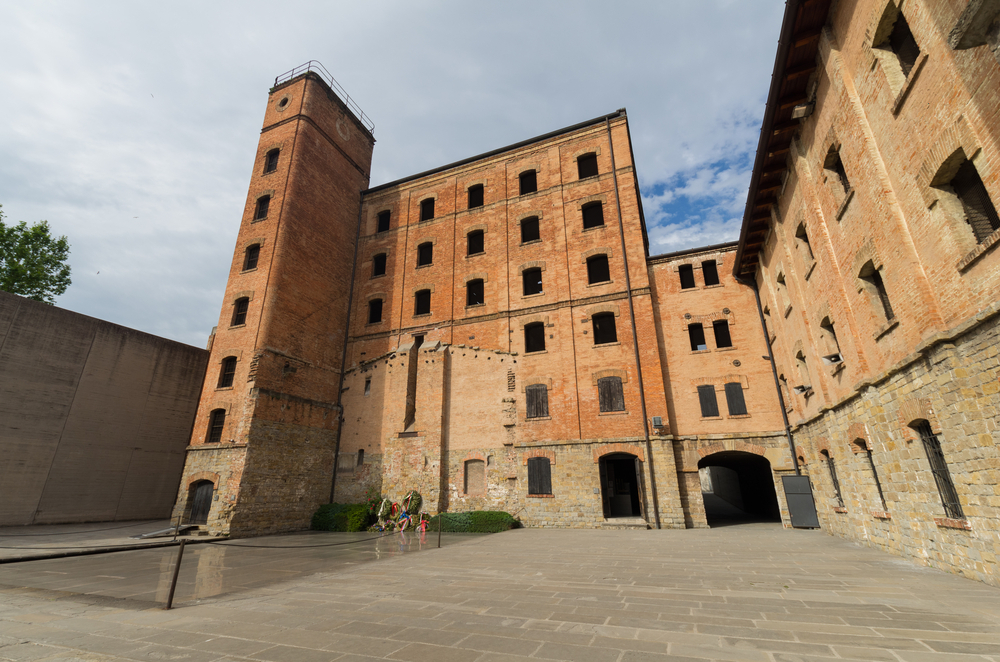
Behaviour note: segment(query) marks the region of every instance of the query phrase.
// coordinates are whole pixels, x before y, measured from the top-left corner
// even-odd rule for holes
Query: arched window
[[[939,441],[927,420],[920,420],[910,425],[919,434],[925,450],[945,512],[946,517],[954,519],[964,519],[964,513]]]
[[[594,284],[610,281],[610,275],[608,257],[607,255],[602,254],[592,256],[587,259],[588,284]]]
[[[891,305],[885,285],[880,270],[876,268],[870,259],[860,270],[858,276],[861,280],[868,284],[869,293],[873,298],[878,300],[886,321],[894,319],[895,315]]]
[[[378,298],[368,301],[368,324],[380,323],[382,321],[383,299]]]
[[[834,325],[829,317],[824,317],[820,323],[820,338],[822,346],[822,350],[824,353],[822,357],[825,364],[830,365],[838,364],[843,362],[838,339],[835,330]]]
[[[391,212],[387,210],[378,213],[377,218],[377,227],[376,232],[380,233],[388,231],[390,227]]]
[[[530,419],[537,418],[549,417],[547,391],[547,384],[533,384],[526,387],[526,418]]]
[[[435,216],[435,198],[428,198],[421,201],[420,206],[420,221],[432,220]]]
[[[834,459],[826,449],[820,452],[827,465],[837,500],[839,507],[844,508],[844,503],[837,473]]]
[[[467,234],[467,254],[468,256],[484,253],[484,230],[475,230]]]
[[[227,388],[233,386],[237,362],[237,358],[233,356],[222,359],[218,384],[218,388]]]
[[[206,443],[217,443],[221,442],[226,415],[225,409],[216,409],[211,411],[206,439]]]
[[[551,481],[551,469],[549,457],[534,457],[528,459],[527,463],[528,469],[528,495],[548,495],[552,494]]]
[[[545,330],[544,323],[540,322],[536,322],[525,325],[524,329],[525,347],[525,353],[545,351]]]
[[[270,195],[265,195],[257,199],[254,216],[254,220],[262,220],[268,217],[270,199]]]
[[[477,185],[474,185],[468,188],[468,208],[470,209],[484,206],[484,187],[481,183]]]
[[[521,240],[522,243],[526,243],[540,240],[540,230],[539,219],[537,216],[533,216],[520,220]]]
[[[541,268],[530,268],[524,270],[522,273],[523,295],[526,296],[543,293],[542,272]]]
[[[583,228],[586,229],[603,226],[604,224],[603,204],[599,201],[586,204],[582,208]]]
[[[254,244],[249,246],[245,249],[245,253],[243,267],[244,271],[255,269],[258,265],[260,250],[260,244]]]
[[[372,277],[375,277],[385,275],[387,262],[387,254],[383,253],[373,255]]]
[[[578,176],[581,180],[586,178],[593,177],[598,175],[598,165],[596,153],[589,153],[580,156],[577,160],[578,172]]]
[[[536,192],[537,190],[537,179],[535,170],[530,170],[521,173],[519,176],[519,191],[520,195],[524,195]]]
[[[424,266],[432,264],[433,260],[433,242],[425,242],[417,246],[417,266]]]
[[[467,306],[472,306],[484,304],[484,281],[481,279],[475,279],[467,282],[466,286],[467,292]]]
[[[431,310],[431,291],[426,289],[415,292],[414,315],[421,315],[430,314]]]
[[[280,149],[275,148],[269,151],[266,155],[265,160],[264,173],[267,174],[276,171],[279,159]]]
[[[237,326],[245,324],[249,303],[249,297],[241,297],[234,302],[234,309],[231,326]]]
[[[595,345],[611,343],[617,342],[617,337],[615,317],[614,313],[606,312],[608,313],[599,313],[592,316],[592,321],[594,341]]]
[[[625,411],[625,403],[621,377],[613,376],[598,379],[598,387],[599,407],[601,412]]]

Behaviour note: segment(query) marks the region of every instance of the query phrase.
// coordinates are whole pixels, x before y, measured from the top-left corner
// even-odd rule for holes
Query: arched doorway
[[[717,526],[753,522],[780,522],[780,513],[770,463],[762,456],[742,451],[724,451],[707,456],[698,462],[705,511],[709,526]]]
[[[214,490],[214,482],[207,480],[202,480],[192,483],[189,487],[189,500],[190,508],[189,523],[194,524],[207,524],[208,517],[211,507]]]
[[[641,489],[640,482],[642,474],[640,460],[634,455],[623,453],[614,453],[599,458],[599,465],[604,518],[642,517],[640,493]]]

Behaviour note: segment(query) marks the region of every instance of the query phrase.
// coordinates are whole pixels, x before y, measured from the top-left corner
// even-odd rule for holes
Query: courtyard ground
[[[780,525],[753,524],[704,530],[666,531],[517,530],[488,536],[445,535],[445,546],[438,550],[432,533],[422,543],[417,533],[374,540],[365,534],[306,534],[187,546],[174,610],[161,609],[176,548],[149,549],[104,555],[0,565],[0,658],[12,660],[170,660],[343,661],[384,659],[417,662],[514,662],[528,659],[615,662],[709,660],[796,661],[837,659],[950,662],[1000,659],[1000,589],[933,570],[816,531],[784,530]]]

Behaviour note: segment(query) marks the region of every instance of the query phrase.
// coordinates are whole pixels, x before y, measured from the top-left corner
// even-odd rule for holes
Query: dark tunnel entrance
[[[775,491],[770,463],[762,456],[740,451],[725,451],[703,458],[698,464],[706,516],[710,527],[755,522],[780,522],[780,511]]]

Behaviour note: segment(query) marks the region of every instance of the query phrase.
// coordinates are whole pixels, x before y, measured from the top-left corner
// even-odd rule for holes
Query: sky
[[[375,123],[372,186],[627,108],[652,255],[737,239],[784,9],[781,0],[671,0],[620,2],[577,0],[294,2],[0,2],[0,108],[0,201],[7,224],[47,220],[54,234],[69,237],[73,285],[55,301],[60,307],[189,344],[203,347],[218,317],[252,169],[269,87],[278,75],[309,60],[319,60]]]

